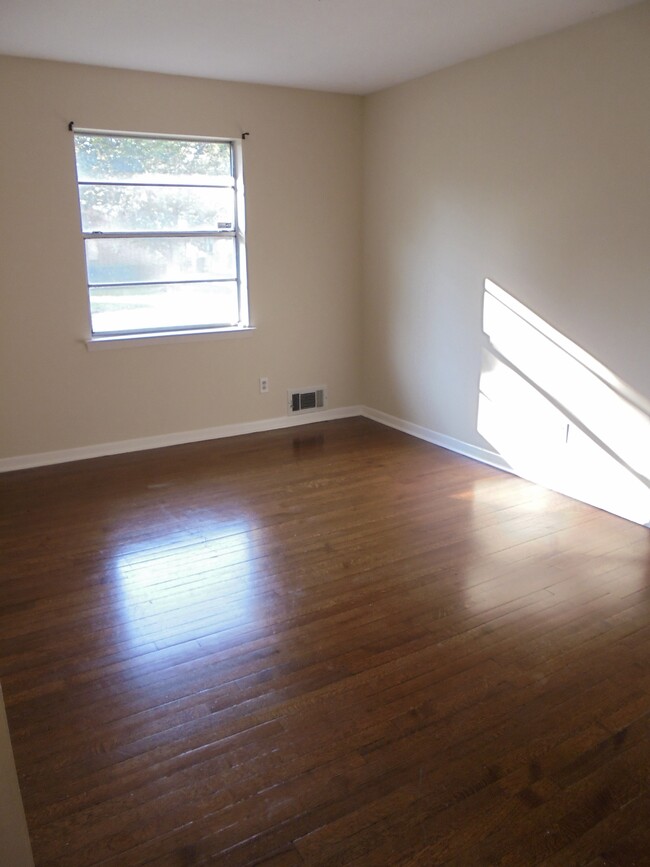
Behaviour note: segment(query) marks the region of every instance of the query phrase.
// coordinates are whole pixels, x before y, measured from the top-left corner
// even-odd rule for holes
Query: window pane
[[[82,181],[136,181],[146,183],[192,183],[217,185],[232,183],[232,170],[231,147],[229,142],[186,141],[75,134],[75,143],[78,179]]]
[[[138,332],[158,329],[202,327],[237,324],[239,318],[237,285],[235,281],[223,283],[160,284],[144,286],[134,285],[115,287],[91,287],[90,294],[93,333],[98,334],[112,332]]]
[[[219,188],[91,185],[81,185],[79,189],[83,231],[128,232],[136,231],[145,232],[194,230],[231,231],[234,227],[234,190]]]
[[[193,280],[236,279],[235,238],[189,237],[175,238],[96,238],[86,240],[86,254],[89,284],[99,284],[136,283],[140,282],[161,283]]]
[[[247,317],[247,303],[240,307],[240,290],[245,303],[245,286],[240,286],[237,186],[234,174],[234,144],[230,141],[218,142],[139,137],[134,135],[75,133],[74,138],[82,225],[84,233],[93,333],[131,333],[239,324],[242,314]]]

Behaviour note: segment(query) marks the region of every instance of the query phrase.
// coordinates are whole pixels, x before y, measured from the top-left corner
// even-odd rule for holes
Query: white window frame
[[[246,245],[245,202],[243,167],[243,139],[184,135],[174,135],[79,128],[70,124],[72,133],[86,136],[139,138],[157,141],[166,140],[200,142],[216,142],[229,144],[231,151],[232,175],[234,183],[234,226],[232,230],[206,231],[153,231],[82,232],[86,273],[89,326],[90,335],[86,340],[89,349],[106,348],[112,345],[143,344],[173,341],[179,342],[218,335],[233,336],[240,332],[254,331],[250,323],[248,291]],[[235,247],[237,296],[240,320],[235,324],[219,324],[197,327],[172,327],[104,332],[92,332],[91,289],[93,285],[90,281],[86,255],[86,240],[104,238],[216,237],[234,237]],[[77,176],[77,189],[81,223],[81,208],[80,193],[81,187],[92,182],[80,181]],[[77,168],[75,150],[75,169]]]

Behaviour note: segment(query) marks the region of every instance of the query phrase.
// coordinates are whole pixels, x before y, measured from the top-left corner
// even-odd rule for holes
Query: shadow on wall
[[[599,362],[490,280],[485,280],[483,328],[490,342],[483,352],[477,423],[477,429],[518,475],[641,524],[650,525],[650,404]]]

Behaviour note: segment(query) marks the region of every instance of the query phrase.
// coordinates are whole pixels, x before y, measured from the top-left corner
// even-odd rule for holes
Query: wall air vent
[[[325,386],[321,387],[291,390],[288,393],[288,411],[290,415],[316,411],[324,409],[327,401],[327,394]]]

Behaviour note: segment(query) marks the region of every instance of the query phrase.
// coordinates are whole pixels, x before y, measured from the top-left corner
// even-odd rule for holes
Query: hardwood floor
[[[8,474],[0,477],[3,552],[0,585],[0,672],[36,865],[321,865],[638,865],[650,862],[650,531],[360,418]]]

